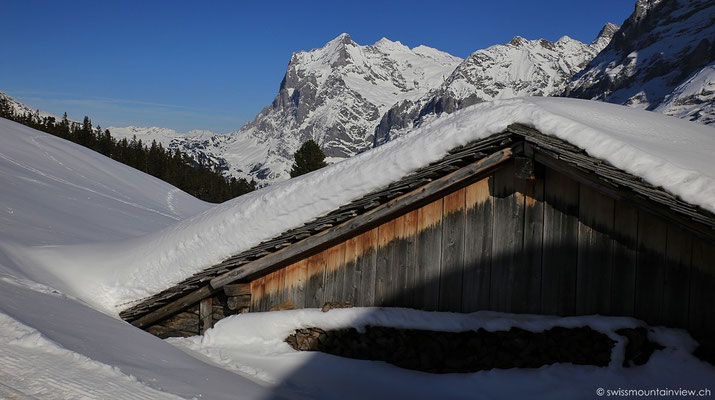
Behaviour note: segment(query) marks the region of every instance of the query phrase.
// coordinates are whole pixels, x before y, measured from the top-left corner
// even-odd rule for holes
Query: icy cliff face
[[[568,86],[564,92],[566,96],[600,100],[659,112],[706,124],[714,124],[715,118],[715,3],[707,0],[639,0],[632,15],[627,19],[612,41]]]

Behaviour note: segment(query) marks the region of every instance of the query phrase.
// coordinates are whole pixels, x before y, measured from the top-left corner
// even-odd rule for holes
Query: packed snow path
[[[0,121],[0,399],[141,399],[206,398],[214,399],[265,398],[268,390],[249,380],[197,359],[157,338],[122,321],[99,312],[51,286],[51,271],[40,271],[12,255],[14,249],[36,246],[51,246],[98,242],[112,243],[156,231],[207,208],[209,204],[196,199],[168,184],[80,146],[4,119]]]
[[[118,369],[92,360],[77,353],[66,350],[47,340],[37,331],[20,323],[4,314],[0,314],[0,398],[17,399],[135,399],[139,400],[162,399],[179,399],[179,397],[147,387],[132,377],[124,374]]]

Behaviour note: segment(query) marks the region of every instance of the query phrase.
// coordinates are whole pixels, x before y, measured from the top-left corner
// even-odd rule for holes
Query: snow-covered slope
[[[705,124],[711,125],[715,125],[715,61],[711,63],[699,71],[696,72],[675,88],[654,110],[654,111]]]
[[[605,25],[595,40],[589,45],[565,36],[553,43],[543,39],[535,40],[528,40],[518,36],[507,44],[496,45],[474,52],[459,65],[440,86],[418,99],[409,99],[396,103],[382,117],[379,125],[375,131],[375,145],[381,144],[404,133],[409,129],[427,119],[481,102],[523,96],[551,96],[561,92],[574,74],[578,72],[607,45],[618,27],[610,23]]]
[[[638,0],[633,13],[625,22],[610,44],[569,84],[564,94],[570,97],[589,98],[651,110],[710,125],[715,122],[715,25],[715,3],[709,0]]]
[[[54,273],[52,286],[81,298],[107,313],[116,314],[132,302],[165,289],[201,270],[319,216],[392,182],[424,165],[442,158],[450,149],[503,130],[511,123],[522,123],[559,137],[585,149],[590,154],[638,176],[708,210],[715,211],[715,164],[711,161],[715,150],[714,128],[662,115],[599,102],[560,98],[532,97],[481,103],[427,123],[404,136],[379,147],[306,175],[270,186],[221,204],[157,232],[120,242],[18,249],[15,258]]]
[[[210,206],[161,181],[72,143],[4,119],[0,119],[0,261],[0,399],[167,399],[190,398],[234,399],[239,392],[247,398],[266,398],[269,392],[249,380],[191,357],[184,352],[122,321],[94,310],[82,302],[48,285],[54,281],[52,270],[58,266],[42,269],[15,257],[19,249],[30,247],[46,248],[79,243],[101,242],[108,243],[158,230],[205,209]]]
[[[160,180],[117,162],[76,144],[5,119],[0,119],[0,177],[3,189],[0,193],[0,247],[6,238],[32,245],[83,243],[89,241],[106,241],[144,234],[167,226],[179,220],[206,209],[209,205]]]

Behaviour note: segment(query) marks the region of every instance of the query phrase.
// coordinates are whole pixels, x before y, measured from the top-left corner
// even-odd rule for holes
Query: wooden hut
[[[571,144],[521,125],[511,125],[503,132],[455,149],[440,161],[423,168],[386,187],[215,265],[164,291],[146,299],[121,313],[122,318],[161,337],[199,334],[224,316],[245,311],[265,311],[288,300],[296,308],[321,306],[325,303],[350,301],[355,306],[395,306],[431,310],[470,312],[480,310],[561,315],[599,314],[637,317],[651,324],[685,328],[697,336],[715,332],[715,215],[591,156]]]

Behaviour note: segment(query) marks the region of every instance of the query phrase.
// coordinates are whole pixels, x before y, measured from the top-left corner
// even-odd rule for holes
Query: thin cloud
[[[46,108],[49,104],[55,109],[69,108],[79,110],[89,115],[94,114],[93,110],[110,111],[123,120],[131,119],[134,114],[149,117],[150,124],[160,126],[166,124],[158,121],[174,119],[180,116],[182,120],[193,119],[194,125],[203,121],[211,122],[214,126],[217,121],[234,125],[230,130],[235,130],[245,123],[245,119],[219,113],[212,109],[170,104],[127,99],[96,96],[79,96],[70,93],[35,91],[24,90],[26,91],[7,91],[12,96],[23,97],[22,101],[31,104],[44,104]],[[136,121],[128,124],[136,124]]]

